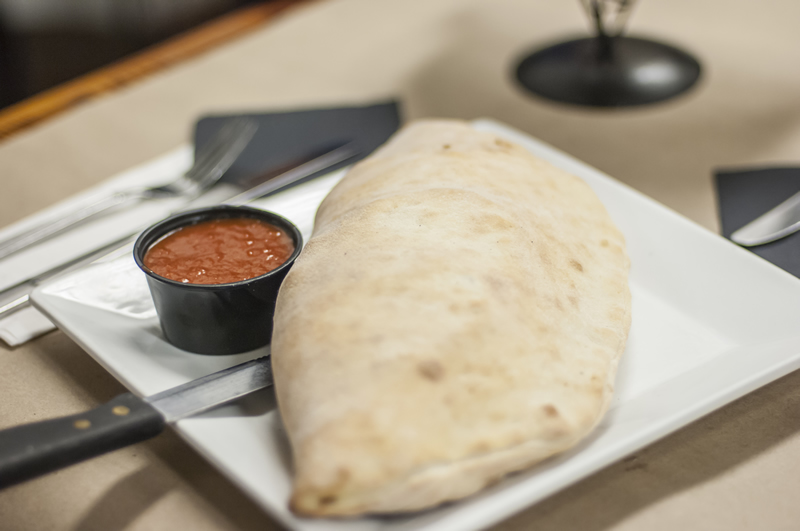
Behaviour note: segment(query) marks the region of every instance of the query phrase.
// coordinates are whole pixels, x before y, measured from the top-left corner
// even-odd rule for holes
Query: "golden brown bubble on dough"
[[[551,404],[545,404],[542,409],[543,409],[544,413],[549,417],[554,418],[559,416],[559,413],[555,406]]]
[[[438,361],[432,360],[425,360],[418,363],[417,368],[418,372],[425,378],[432,381],[440,381],[444,376],[444,368]]]

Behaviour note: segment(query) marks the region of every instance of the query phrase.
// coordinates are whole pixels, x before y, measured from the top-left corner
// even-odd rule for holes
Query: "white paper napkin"
[[[0,289],[5,289],[33,275],[46,271],[53,265],[81,255],[124,236],[164,217],[181,205],[183,201],[174,199],[147,201],[121,211],[105,216],[29,249],[10,256],[0,261]],[[191,146],[184,145],[153,160],[123,172],[86,191],[58,203],[47,209],[26,218],[0,231],[0,238],[21,233],[25,229],[91,202],[110,192],[140,186],[151,186],[170,182],[191,166],[193,156]],[[0,338],[10,346],[17,346],[54,328],[53,324],[33,308],[27,308],[0,320]]]

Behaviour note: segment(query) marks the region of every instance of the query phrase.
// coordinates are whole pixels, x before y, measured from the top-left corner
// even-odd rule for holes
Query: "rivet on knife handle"
[[[7,487],[35,477],[132,444],[146,440],[162,432],[166,424],[164,417],[153,407],[130,393],[126,393],[93,410],[74,415],[16,427],[0,431],[0,488]]]

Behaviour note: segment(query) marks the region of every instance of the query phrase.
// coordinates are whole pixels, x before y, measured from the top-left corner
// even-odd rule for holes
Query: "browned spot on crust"
[[[472,452],[470,453],[483,453],[488,452],[491,448],[491,447],[487,442],[483,441],[479,441],[472,446]]]
[[[498,483],[502,478],[502,476],[491,476],[486,479],[484,484],[484,488],[487,487],[491,486]]]
[[[505,285],[502,279],[496,277],[492,275],[485,275],[484,280],[491,289],[497,291],[503,289]]]
[[[487,214],[483,215],[474,216],[474,231],[479,234],[494,233],[498,235],[506,234],[515,228],[514,223],[502,216],[493,214]]]
[[[538,251],[539,257],[542,263],[546,265],[547,265],[551,264],[550,256],[549,255],[545,250],[540,248]]]
[[[577,270],[581,272],[583,271],[583,267],[581,263],[573,259],[574,260],[570,260],[570,265]]]
[[[335,495],[326,495],[321,497],[320,496],[319,501],[320,505],[329,505],[335,502],[336,502],[337,498]]]
[[[449,144],[444,144],[442,148],[443,150],[447,150],[451,148],[451,145]]]
[[[559,412],[558,411],[554,406],[550,404],[547,404],[543,406],[543,410],[545,414],[549,417],[553,418],[559,416]]]
[[[500,147],[507,149],[512,149],[513,145],[505,140],[500,138],[495,138],[495,144]]]
[[[607,247],[609,246],[609,242],[607,239],[603,239],[602,241],[601,239],[600,245],[603,247]]]
[[[418,371],[423,377],[432,381],[440,381],[444,376],[444,369],[438,361],[432,360],[426,360],[419,363],[417,366]]]
[[[578,297],[571,295],[567,297],[570,303],[571,303],[573,307],[577,308],[579,305],[579,301]]]

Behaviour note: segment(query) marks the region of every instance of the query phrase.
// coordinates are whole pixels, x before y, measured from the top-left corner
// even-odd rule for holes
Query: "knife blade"
[[[27,278],[0,291],[0,320],[30,305],[29,295],[39,285],[45,281],[67,272],[73,271],[111,254],[133,242],[141,231],[147,228],[148,224],[105,245],[66,262],[57,265],[44,272]],[[235,188],[226,200],[216,196],[217,201],[221,201],[227,204],[241,205],[300,183],[309,178],[338,164],[353,158],[362,153],[354,143],[348,143],[331,150],[265,181],[243,192]]]
[[[731,234],[731,240],[746,247],[760,245],[774,241],[790,235],[800,230],[800,191],[777,206],[739,229]]]
[[[251,393],[274,385],[270,357],[265,356],[226,369],[145,398],[139,398],[131,393],[125,393],[92,410],[74,415],[0,430],[0,488],[4,488],[126,446],[152,438],[162,432],[166,425],[229,403]]]

